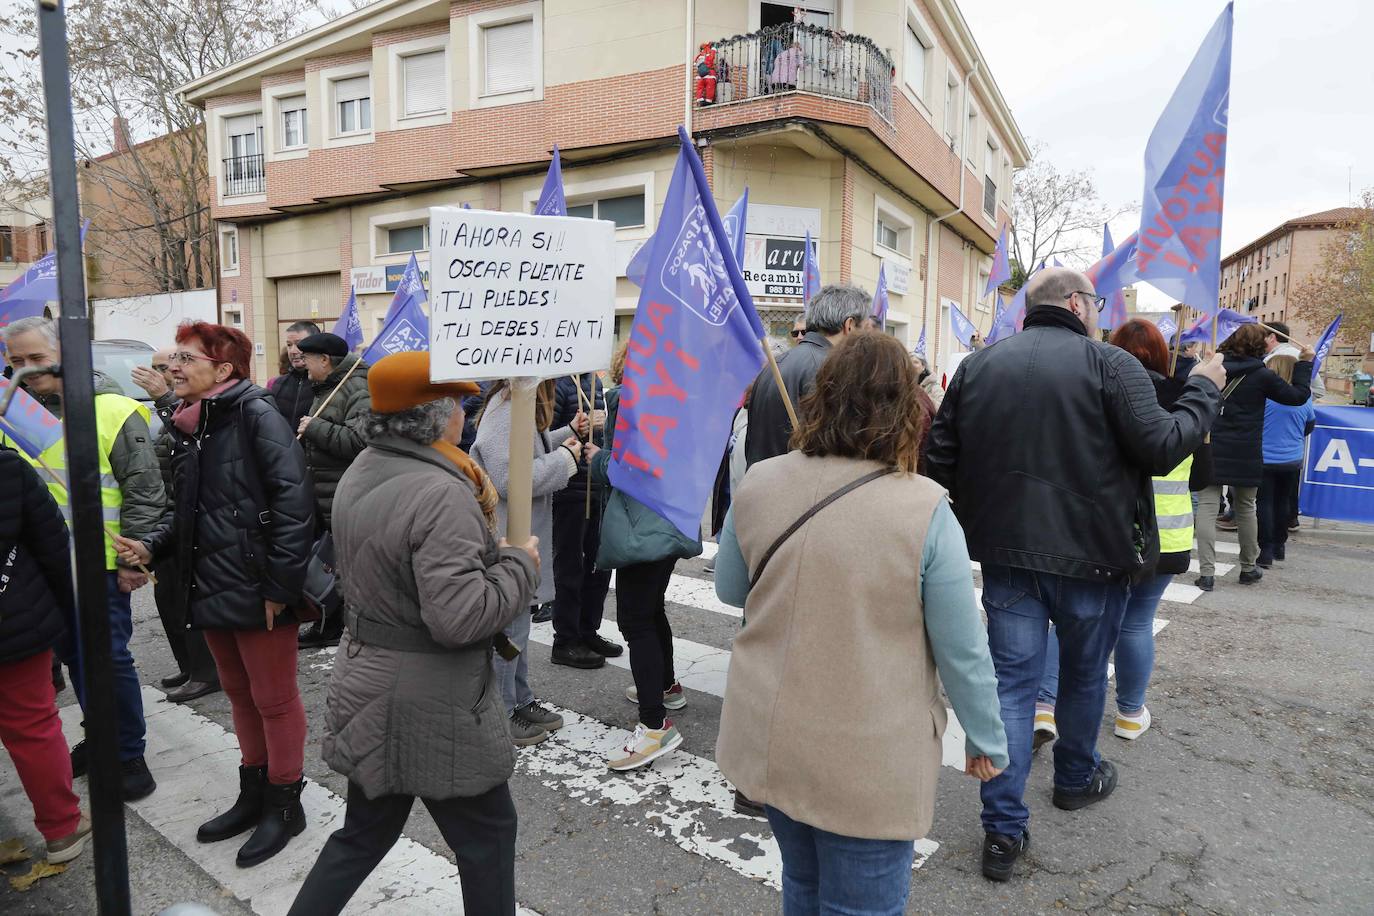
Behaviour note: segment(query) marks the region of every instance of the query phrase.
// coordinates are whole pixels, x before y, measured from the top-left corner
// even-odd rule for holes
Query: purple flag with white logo
[[[1218,312],[1221,237],[1234,5],[1229,2],[1207,35],[1152,132],[1145,153],[1145,180],[1137,255],[1139,278],[1208,316]]]
[[[821,288],[821,277],[817,250],[812,240],[808,229],[806,233],[803,266],[803,304],[808,304]]]
[[[1218,345],[1225,340],[1241,326],[1245,324],[1255,323],[1257,319],[1253,316],[1248,316],[1229,309],[1221,309],[1215,316],[1217,327],[1216,341]],[[1181,339],[1182,344],[1199,343],[1210,343],[1212,339],[1212,326],[1213,317],[1204,315],[1190,328],[1185,331]]]
[[[914,352],[924,358],[926,354],[926,330],[923,324]]]
[[[363,336],[361,322],[356,299],[356,290],[351,287],[349,299],[341,316],[332,329],[332,333],[346,341],[350,350],[354,350],[362,344]]]
[[[951,303],[949,307],[951,330],[956,339],[967,348],[971,348],[971,339],[977,332],[977,328],[962,312],[957,305]]]
[[[996,298],[996,305],[993,320],[989,332],[984,339],[987,344],[994,343],[1001,336],[1000,327],[1003,323],[1007,310],[1006,304],[999,294]]]
[[[738,265],[743,266],[748,198],[748,187],[723,218],[722,222],[731,241],[731,249]],[[638,286],[643,287],[643,281],[652,247],[652,238],[645,241],[632,257],[626,268],[626,278]]]
[[[985,297],[1011,277],[1008,249],[1008,227],[1003,225],[994,255],[993,263],[986,288],[983,295]]]
[[[429,347],[429,319],[422,306],[427,297],[416,259],[412,252],[410,261],[395,294],[382,330],[363,354],[363,359],[370,364],[374,364],[382,358],[393,353],[411,351],[427,351]]]
[[[1166,340],[1172,344],[1173,338],[1177,334],[1178,328],[1176,323],[1173,318],[1169,316],[1165,316],[1157,322],[1157,327]]]
[[[396,289],[386,315],[387,323],[404,308],[413,303],[418,305],[427,301],[427,297],[423,282],[423,278],[413,251],[405,271]]]
[[[680,150],[648,259],[645,279],[631,330],[608,473],[613,486],[656,512],[690,538],[700,537],[700,522],[730,431],[733,415],[746,387],[757,375],[764,359],[760,342],[765,333],[736,260],[729,255],[731,240],[717,211],[699,158],[686,132],[680,128]]]
[[[59,299],[55,250],[51,251],[36,261],[18,278],[0,290],[0,328],[21,318],[42,316],[48,302]],[[81,238],[84,248],[84,239],[91,221],[86,218],[81,229]],[[0,341],[0,351],[4,351],[4,344]]]
[[[1125,323],[1127,316],[1123,288],[1136,280],[1136,270],[1137,234],[1132,234],[1119,246],[1114,246],[1108,225],[1104,224],[1103,257],[1086,271],[1098,295],[1106,297],[1107,301],[1099,319],[1099,329],[1111,330]]]
[[[873,314],[878,320],[881,328],[885,331],[889,302],[887,284],[885,276],[885,267],[880,261],[880,268],[873,298]]]
[[[1320,337],[1315,347],[1315,356],[1313,362],[1312,374],[1315,379],[1320,366],[1333,346],[1343,317],[1343,313],[1337,315]]]
[[[1014,335],[1022,330],[1026,312],[1026,293],[1029,277],[1018,290],[1011,301],[995,322],[986,339],[989,344]]]
[[[551,162],[534,211],[535,215],[556,216],[567,216],[567,211],[561,169],[561,157],[557,145],[555,145]]]
[[[20,387],[15,393],[6,413],[0,417],[0,432],[11,442],[30,456],[35,458],[63,437],[63,422]],[[7,379],[0,379],[0,394],[14,383]]]

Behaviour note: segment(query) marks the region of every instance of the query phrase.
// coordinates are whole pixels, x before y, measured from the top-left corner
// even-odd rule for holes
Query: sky
[[[1364,0],[1236,0],[1222,243],[1224,257],[1292,217],[1347,205],[1351,197],[1374,185],[1374,4]],[[1225,5],[1217,0],[957,0],[1023,135],[1047,144],[1046,154],[1063,169],[1091,168],[1101,197],[1109,204],[1139,203],[1143,190],[1143,152],[1151,130],[1203,38]],[[1138,227],[1138,210],[1111,223],[1113,236],[1118,242]],[[1142,308],[1167,307],[1172,300],[1142,284],[1139,295]]]

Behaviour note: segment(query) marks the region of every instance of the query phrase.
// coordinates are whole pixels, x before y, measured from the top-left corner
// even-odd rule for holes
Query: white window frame
[[[904,27],[911,30],[926,49],[925,70],[923,78],[924,87],[913,87],[907,82],[905,58],[906,48],[906,31],[901,32],[903,65],[899,74],[899,84],[901,89],[928,120],[934,123],[932,109],[927,98],[935,64],[934,57],[939,45],[934,33],[914,4],[906,3]]]
[[[243,303],[239,302],[235,302],[225,305],[221,305],[221,309],[222,321],[226,326],[233,327],[239,330],[243,330]]]
[[[965,119],[963,144],[965,160],[972,166],[976,174],[982,175],[983,165],[977,152],[984,146],[980,142],[982,132],[979,128],[980,114],[978,107],[971,101],[967,106],[967,115]]]
[[[406,264],[413,252],[423,270],[429,263],[429,248],[395,253],[390,253],[388,230],[429,223],[430,213],[428,208],[410,210],[376,215],[369,218],[369,244],[372,264]]]
[[[880,257],[890,257],[901,261],[910,266],[913,261],[913,246],[915,239],[915,219],[891,201],[875,194],[873,217],[873,253]],[[886,225],[898,229],[898,248],[891,248],[879,242],[878,224],[880,220]]]
[[[310,99],[305,81],[264,88],[263,110],[271,113],[271,117],[264,119],[264,142],[267,148],[266,155],[269,161],[280,161],[303,158],[308,155],[310,143],[310,133],[315,116],[310,109]],[[284,147],[283,111],[282,101],[295,96],[305,96],[306,119],[304,144],[296,147]]]
[[[996,290],[986,295],[983,292],[987,287],[991,271],[991,261],[986,269],[979,267],[975,271],[977,284],[973,292],[973,299],[976,311],[991,312],[991,305],[997,294]]]
[[[544,96],[544,74],[543,5],[542,0],[468,14],[468,103],[470,108],[486,108],[542,100]],[[532,21],[532,85],[531,89],[492,95],[484,94],[485,68],[485,29],[525,20]]]
[[[322,147],[332,148],[363,144],[372,142],[377,128],[377,109],[375,93],[376,84],[372,77],[370,60],[319,70],[319,96],[322,100],[326,119],[322,124]],[[371,96],[372,127],[368,130],[339,134],[337,130],[338,116],[335,93],[335,84],[340,81],[356,77],[366,77],[370,80]]]
[[[388,61],[391,89],[391,127],[398,130],[446,124],[451,120],[453,108],[453,55],[449,47],[449,34],[445,32],[440,34],[388,46]],[[438,51],[444,54],[444,105],[442,110],[409,116],[405,114],[404,58]],[[374,104],[374,127],[376,122],[376,108]]]
[[[227,120],[238,116],[256,113],[260,115],[263,109],[260,98],[250,101],[212,108],[207,127],[207,151],[209,155],[209,172],[216,182],[217,205],[223,206],[228,201],[233,205],[265,203],[267,199],[265,180],[263,193],[251,195],[234,195],[226,198],[224,194],[223,161],[226,155],[227,137]],[[265,125],[263,143],[270,149],[265,132]],[[264,165],[268,159],[265,151]]]
[[[575,206],[586,202],[588,198],[595,199],[627,195],[642,191],[645,198],[645,226],[617,228],[615,233],[616,241],[645,239],[649,238],[655,230],[658,204],[655,194],[655,173],[650,171],[601,179],[566,182],[564,187],[565,199],[569,206]],[[522,194],[522,212],[532,213],[542,188],[542,174],[536,184]]]
[[[945,85],[946,91],[945,98],[944,129],[942,133],[952,152],[959,153],[966,126],[959,123],[964,119],[961,102],[965,87],[952,60],[950,60],[947,68]],[[951,98],[950,89],[954,90]],[[955,130],[950,130],[952,124]]]
[[[242,255],[239,250],[239,228],[231,222],[220,222],[220,276],[239,276],[239,266]],[[230,265],[228,255],[231,244],[234,251],[234,264]]]

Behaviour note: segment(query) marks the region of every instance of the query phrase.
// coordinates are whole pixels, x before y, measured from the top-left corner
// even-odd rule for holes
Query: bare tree
[[[204,113],[177,98],[176,88],[285,39],[319,11],[315,0],[198,0],[192,3],[151,3],[146,0],[85,0],[67,9],[74,115],[85,196],[82,213],[94,224],[86,249],[107,256],[107,261],[148,271],[151,286],[165,290],[196,288],[214,282],[214,229],[210,217]],[[33,181],[46,162],[45,114],[32,3],[8,0],[0,14],[0,32],[18,45],[0,68],[0,110],[6,110],[7,130],[0,133],[0,190]],[[123,155],[101,159],[116,149]]]
[[[1074,267],[1086,267],[1100,258],[1102,226],[1118,216],[1136,209],[1134,205],[1112,207],[1102,202],[1091,174],[1088,170],[1063,171],[1048,157],[1044,143],[1032,142],[1030,163],[1015,174],[1012,216],[1012,238],[1013,282],[1019,286],[1027,274],[1042,262],[1058,257]]]
[[[1337,232],[1323,244],[1319,265],[1316,271],[1294,287],[1291,299],[1296,314],[1318,328],[1326,326],[1339,313],[1343,313],[1340,338],[1361,348],[1374,332],[1374,189],[1364,191],[1361,204],[1350,219],[1341,224]]]

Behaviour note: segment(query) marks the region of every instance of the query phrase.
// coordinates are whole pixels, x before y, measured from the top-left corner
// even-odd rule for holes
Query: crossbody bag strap
[[[830,494],[811,507],[791,524],[772,544],[765,553],[750,579],[750,589],[755,586],[772,557],[782,545],[817,513],[832,503],[854,490],[873,481],[896,472],[897,468],[887,467],[862,476],[854,480]]]

